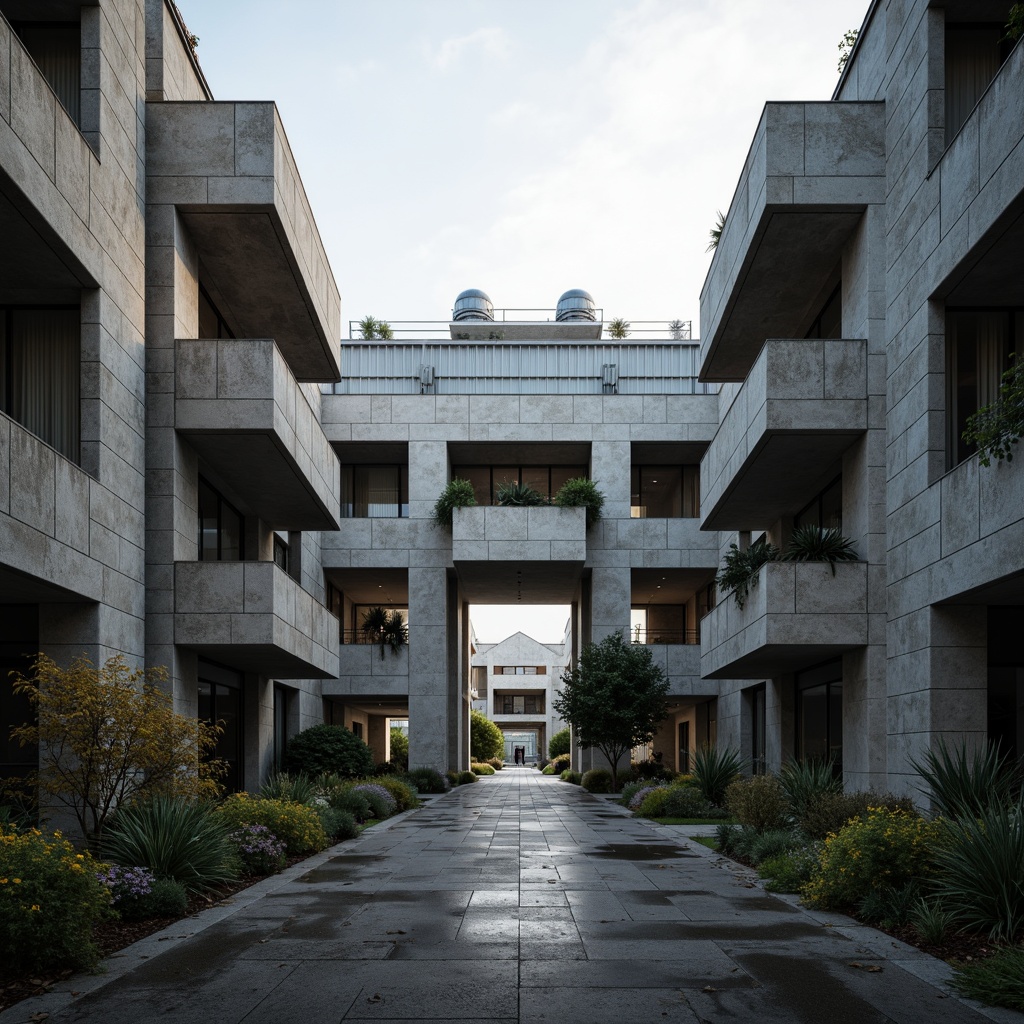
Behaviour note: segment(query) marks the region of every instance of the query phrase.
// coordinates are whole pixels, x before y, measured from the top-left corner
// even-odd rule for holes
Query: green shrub
[[[367,745],[351,731],[338,726],[321,724],[302,731],[289,740],[286,758],[286,767],[289,773],[305,773],[311,776],[330,774],[351,777],[372,775],[375,769],[372,753]]]
[[[798,824],[807,835],[814,839],[824,839],[827,835],[837,832],[852,820],[864,817],[871,807],[884,807],[890,810],[900,809],[911,815],[917,815],[912,800],[908,797],[899,797],[892,794],[880,794],[869,791],[858,791],[850,793],[834,792],[823,792],[811,798],[803,815],[798,820]]]
[[[416,795],[416,791],[400,779],[393,777],[387,776],[385,777],[375,777],[374,782],[388,791],[394,800],[396,807],[396,814],[420,806]]]
[[[798,832],[792,829],[778,829],[762,832],[750,826],[741,826],[733,840],[732,853],[755,866],[759,866],[762,862],[797,849],[806,844],[806,839]]]
[[[952,819],[977,818],[990,807],[1008,805],[1016,801],[1020,792],[1020,773],[1016,764],[1011,764],[1009,757],[1000,753],[997,747],[987,744],[968,753],[965,745],[961,744],[951,749],[941,741],[937,750],[929,750],[920,762],[912,760],[911,764],[926,784],[922,791],[931,797],[933,807],[939,816]]]
[[[476,506],[475,494],[472,483],[466,480],[455,478],[447,485],[437,500],[432,512],[433,519],[439,525],[451,532],[453,525],[453,514],[455,509]]]
[[[735,846],[737,841],[743,833],[743,829],[739,826],[727,824],[722,824],[717,826],[715,835],[717,850],[727,856],[731,856],[735,851]]]
[[[534,507],[545,506],[549,504],[548,498],[532,487],[522,482],[516,481],[506,481],[498,486],[495,496],[495,504],[504,507]]]
[[[726,789],[740,774],[742,760],[739,753],[732,749],[706,745],[699,747],[695,754],[692,775],[699,790],[707,801],[720,807],[723,803]]]
[[[636,792],[632,798],[629,806],[634,809],[635,815],[639,817],[656,818],[667,816],[664,809],[669,793],[669,786],[655,786]]]
[[[1024,806],[989,807],[977,816],[943,823],[941,844],[936,853],[936,895],[965,928],[986,933],[992,941],[1012,941],[1024,928]]]
[[[588,792],[598,794],[612,793],[612,775],[609,770],[601,768],[587,770],[582,776],[580,785]]]
[[[725,806],[741,825],[749,826],[760,832],[783,828],[790,820],[791,806],[778,779],[770,775],[756,775],[747,779],[735,781],[726,788]]]
[[[376,781],[372,782],[361,782],[353,786],[352,792],[366,798],[369,802],[373,817],[379,820],[383,820],[393,815],[397,809],[397,803],[388,790]]]
[[[554,773],[559,774],[566,769],[571,767],[571,755],[567,753],[557,755],[551,759],[548,766],[551,767]]]
[[[287,854],[291,856],[320,852],[328,845],[327,835],[314,808],[281,800],[272,800],[251,796],[245,792],[229,795],[217,810],[218,816],[229,825],[232,831],[244,825],[264,825],[280,840],[285,843]]]
[[[457,784],[462,785],[476,783],[478,780],[478,776],[470,770],[465,770],[458,773],[457,778]]]
[[[901,888],[913,880],[930,876],[940,827],[902,809],[870,808],[863,818],[851,822],[825,839],[821,850],[819,871],[804,890],[808,903],[828,909],[856,907],[869,892],[886,887]]]
[[[98,866],[89,853],[80,853],[58,833],[46,835],[35,829],[22,831],[9,827],[0,827],[0,956],[5,969],[38,971],[64,967],[92,967],[99,956],[92,939],[93,926],[110,914],[110,892],[97,877]]]
[[[369,820],[373,815],[369,799],[365,794],[353,792],[351,788],[342,791],[338,791],[331,797],[329,805],[332,809],[350,814],[359,823]]]
[[[552,735],[548,745],[548,756],[553,759],[562,754],[571,754],[571,734],[569,728],[565,728]]]
[[[338,841],[354,838],[360,833],[356,817],[345,809],[329,806],[317,808],[317,812],[326,835],[331,839]]]
[[[312,804],[318,794],[318,788],[314,779],[302,772],[294,774],[282,772],[277,772],[270,775],[260,789],[259,794],[262,798],[284,800],[304,804]]]
[[[393,727],[390,730],[390,763],[399,771],[406,771],[408,767],[408,736],[400,729]]]
[[[799,893],[811,878],[818,862],[817,854],[813,847],[805,845],[762,859],[758,865],[758,872],[761,877],[768,879],[765,886],[767,891],[783,893]]]
[[[148,901],[149,911],[148,917],[181,917],[187,912],[188,904],[188,892],[182,884],[172,879],[155,879]]]
[[[472,763],[470,769],[479,776],[490,776],[495,774],[495,771],[493,767],[486,763]]]
[[[580,785],[582,781],[582,775],[580,772],[569,769],[562,772],[560,776],[561,780],[575,785]]]
[[[551,764],[547,764],[541,771],[542,775],[551,776],[555,774],[555,768]]]
[[[444,778],[447,782],[449,788],[455,787],[459,784],[458,779],[458,773],[451,770],[449,770],[444,773]]]
[[[742,550],[734,543],[730,544],[729,550],[723,558],[723,565],[715,580],[718,587],[721,601],[731,593],[738,607],[742,608],[751,588],[757,586],[761,567],[768,562],[778,560],[780,554],[779,549],[762,539]]]
[[[147,800],[119,808],[110,820],[103,835],[102,852],[105,859],[124,866],[140,866],[148,868],[158,877],[170,877],[180,882],[191,892],[205,892],[236,878],[238,874],[234,844],[230,841],[230,833],[237,826],[224,820],[212,805],[179,798],[156,796]]]
[[[810,760],[805,762],[792,760],[785,764],[779,774],[779,780],[792,809],[792,813],[797,823],[803,827],[803,819],[811,803],[824,793],[842,793],[842,780],[831,761]]]
[[[405,776],[405,780],[411,784],[419,793],[440,794],[447,792],[450,787],[454,782],[450,783],[446,776],[434,768],[424,767],[410,770]]]
[[[488,758],[486,763],[492,767],[496,771],[502,770],[504,766],[504,761],[499,757]]]
[[[991,957],[957,965],[949,985],[965,996],[991,1006],[999,1006],[1024,1012],[1024,949],[1020,946],[1007,946],[995,951]]]
[[[919,899],[919,885],[914,879],[901,887],[885,886],[869,891],[861,900],[858,906],[858,919],[887,930],[906,925]]]
[[[634,780],[623,786],[620,797],[619,802],[622,806],[629,807],[634,796],[642,790],[654,788],[649,780]]]
[[[676,778],[676,773],[662,764],[658,757],[641,761],[631,762],[629,777],[631,781],[670,781]]]
[[[662,803],[662,812],[658,817],[703,818],[726,817],[726,812],[718,808],[713,807],[702,795],[699,791],[691,787],[684,787],[669,786]]]
[[[940,944],[956,925],[954,915],[947,911],[940,900],[933,897],[919,897],[910,912],[909,920],[920,938],[925,942],[933,944]]]
[[[781,556],[782,561],[815,562],[826,562],[831,566],[832,576],[836,575],[836,562],[858,561],[858,557],[850,540],[842,535],[841,531],[835,527],[820,527],[816,525],[806,525],[793,529],[786,551]]]
[[[480,711],[472,709],[470,719],[470,755],[475,763],[481,763],[490,758],[498,758],[503,755],[505,748],[505,742],[504,733],[496,724]]]
[[[156,917],[183,916],[187,909],[188,896],[184,886],[172,879],[157,879],[149,869],[144,867],[123,867],[119,865],[110,865],[96,875],[109,892],[113,908],[122,920],[133,921]]]
[[[577,507],[584,507],[586,511],[586,526],[589,528],[601,519],[605,499],[603,494],[598,490],[595,483],[586,477],[568,479],[560,488],[554,497],[553,504],[562,508]]]

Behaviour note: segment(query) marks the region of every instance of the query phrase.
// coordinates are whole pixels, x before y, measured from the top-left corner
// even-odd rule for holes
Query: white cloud
[[[491,58],[502,60],[506,59],[511,49],[509,37],[505,30],[499,27],[483,27],[467,35],[446,39],[433,51],[427,57],[436,69],[445,72],[459,61],[466,53],[482,53]]]

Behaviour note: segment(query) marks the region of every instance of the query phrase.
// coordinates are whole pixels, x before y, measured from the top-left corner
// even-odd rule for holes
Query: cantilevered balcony
[[[767,103],[751,145],[701,297],[701,378],[708,381],[743,381],[765,338],[803,334],[840,259],[842,250],[867,206],[885,202],[885,104],[880,102]]]
[[[229,319],[237,335],[274,337],[297,379],[304,381],[335,381],[339,375],[340,304],[334,280],[280,119],[273,103],[165,102],[146,106],[147,202],[152,206],[173,205],[190,233],[203,269],[203,283],[219,310]]]
[[[175,389],[175,427],[249,508],[274,530],[335,530],[340,523],[338,461],[321,427],[313,403],[320,395],[298,384],[273,340],[202,339],[176,342]]]
[[[334,678],[338,673],[338,619],[273,562],[179,562],[175,564],[174,642],[237,669],[279,679]]]
[[[586,517],[584,508],[480,506],[455,510],[453,518],[452,557],[470,601],[477,593],[486,601],[528,601],[532,603],[555,603],[572,600],[586,557]]]
[[[766,342],[726,415],[700,466],[704,530],[744,530],[767,529],[783,515],[796,513],[834,474],[836,462],[868,425],[867,375],[867,343],[862,340],[771,340]]]
[[[705,678],[766,679],[791,672],[868,643],[867,591],[868,587],[868,563],[839,563],[834,577],[828,563],[773,563],[763,565],[756,585],[751,587],[741,609],[731,595],[723,599],[701,622],[701,675]]]

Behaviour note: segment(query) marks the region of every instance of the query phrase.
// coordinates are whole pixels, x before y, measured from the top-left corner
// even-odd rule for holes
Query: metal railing
[[[629,336],[650,337],[660,340],[692,341],[692,321],[649,321],[628,321]],[[457,321],[416,320],[412,321],[385,321],[395,341],[412,337],[428,339],[450,338],[451,325]],[[556,323],[556,310],[547,308],[537,309],[503,308],[494,310],[493,320],[466,320],[461,323],[479,329],[491,322],[497,325],[504,323]],[[362,320],[349,320],[348,325],[348,340],[365,340],[361,328]],[[604,309],[596,309],[594,323],[604,323]],[[568,321],[572,323],[590,322],[586,321]]]
[[[413,395],[536,394],[590,395],[613,394],[717,394],[717,385],[697,381],[701,353],[697,344],[660,341],[583,341],[556,339],[545,341],[445,340],[439,341],[359,341],[343,344],[341,355],[342,381],[320,387],[327,394]]]
[[[380,639],[369,636],[361,629],[347,629],[341,628],[339,631],[339,640],[342,645],[378,645],[381,643]],[[390,641],[386,640],[384,642],[385,646],[389,646]],[[407,645],[408,640],[404,641]]]
[[[645,629],[641,627],[634,627],[631,632],[632,643],[651,645],[651,644],[696,645],[700,643],[700,629],[678,630],[654,629]]]

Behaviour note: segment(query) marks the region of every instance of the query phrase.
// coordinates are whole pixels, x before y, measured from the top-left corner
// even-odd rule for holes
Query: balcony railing
[[[379,645],[381,641],[378,639],[370,637],[361,629],[347,629],[341,628],[339,631],[339,642],[345,645]],[[390,641],[384,640],[385,646],[389,646]],[[409,643],[406,639],[405,644]]]
[[[700,645],[700,629],[667,630],[663,629],[646,629],[635,626],[632,630],[632,643],[651,645],[653,644]]]
[[[406,337],[439,339],[450,338],[451,324],[455,321],[439,321],[420,320],[416,321],[386,321],[395,338]],[[502,323],[533,323],[556,322],[556,309],[542,308],[498,308],[493,310],[494,333],[500,335]],[[629,321],[630,332],[667,340],[692,340],[692,321],[679,321],[679,326],[672,326],[667,321]],[[349,340],[362,340],[361,320],[350,320],[348,335]],[[595,323],[603,323],[603,309],[595,309]],[[488,321],[469,321],[471,325],[478,328],[486,325]]]

